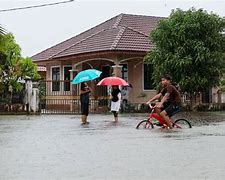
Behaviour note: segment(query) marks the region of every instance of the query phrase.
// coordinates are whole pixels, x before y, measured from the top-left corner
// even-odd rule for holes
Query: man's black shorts
[[[181,107],[178,105],[170,103],[166,103],[164,106],[163,111],[164,109],[169,117],[170,117],[179,112]]]
[[[81,114],[84,115],[88,116],[89,112],[89,103],[81,103]]]

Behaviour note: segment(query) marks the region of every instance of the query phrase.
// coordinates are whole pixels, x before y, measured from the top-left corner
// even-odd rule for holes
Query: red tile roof
[[[150,31],[156,27],[157,23],[162,17],[147,16],[123,14],[114,17],[105,22],[90,29],[78,35],[58,44],[43,51],[31,57],[35,61],[45,60],[74,55],[91,52],[108,51],[116,50],[131,51],[136,51],[147,52],[153,45],[149,41],[149,37]]]

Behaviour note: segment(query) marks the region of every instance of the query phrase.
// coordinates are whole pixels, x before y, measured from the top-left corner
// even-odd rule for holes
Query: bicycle
[[[152,129],[155,127],[153,126],[158,126],[162,128],[169,128],[164,122],[161,116],[154,112],[155,110],[155,108],[150,104],[149,104],[151,111],[151,112],[147,117],[146,119],[141,121],[137,124],[136,129],[142,129],[140,128],[148,129]],[[192,126],[190,122],[186,119],[182,118],[176,119],[178,120],[173,120],[170,115],[170,122],[171,122],[173,127],[176,128],[183,129],[188,128],[192,128]],[[173,113],[172,116],[182,110],[180,108],[179,110]]]

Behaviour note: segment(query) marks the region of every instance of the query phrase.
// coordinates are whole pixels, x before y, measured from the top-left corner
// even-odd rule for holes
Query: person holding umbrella
[[[113,113],[114,117],[114,122],[118,122],[118,113],[120,109],[121,101],[121,92],[118,85],[114,85],[112,86],[111,99],[111,112]]]
[[[94,69],[88,69],[80,72],[76,75],[72,82],[72,84],[77,84],[81,83],[80,95],[81,109],[81,117],[82,125],[89,124],[88,120],[87,122],[87,117],[89,113],[89,95],[91,91],[91,88],[88,86],[87,81],[90,81],[100,77],[100,76],[102,72],[98,70]]]
[[[122,78],[113,76],[114,77],[107,77],[101,80],[97,85],[100,86],[112,86],[111,99],[111,112],[113,113],[115,120],[114,122],[118,122],[118,113],[120,108],[121,102],[121,92],[119,88],[119,84],[121,86],[129,86],[129,84],[123,79]]]
[[[83,82],[81,83],[80,96],[81,108],[81,112],[82,116],[81,117],[82,125],[89,124],[88,120],[87,122],[87,117],[89,113],[89,95],[91,91],[91,89],[88,85],[87,82]]]

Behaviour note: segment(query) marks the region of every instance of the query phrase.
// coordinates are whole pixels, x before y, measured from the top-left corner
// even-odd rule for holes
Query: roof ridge
[[[116,49],[117,46],[120,39],[125,31],[126,27],[125,26],[123,27],[121,26],[116,28],[121,28],[113,43],[110,48],[112,51],[112,49]]]
[[[131,14],[133,13],[129,14],[131,13],[121,13],[121,14],[130,16],[134,16],[145,17],[149,17],[162,18],[168,18],[164,16],[150,15],[136,14]]]
[[[57,55],[70,48],[88,39],[106,30],[107,30],[112,28],[107,28],[109,29],[103,29],[86,37],[86,38],[81,39],[81,40],[75,43],[74,43],[71,45],[56,53],[50,56],[49,59],[50,59]]]
[[[126,29],[129,29],[135,32],[145,36],[147,37],[149,36],[144,33],[133,28],[129,27],[125,25],[121,25],[123,26],[119,26],[116,28],[121,28],[121,29],[115,39],[113,43],[114,44],[112,44],[110,49],[113,50],[111,49],[116,49],[116,48],[118,44]]]
[[[147,37],[149,36],[147,35],[141,31],[135,29],[125,25],[122,25],[125,27],[131,30],[143,35]]]
[[[112,28],[117,28],[118,27],[120,22],[121,22],[122,19],[124,14],[120,14],[120,16],[119,14],[116,21],[113,25]]]

